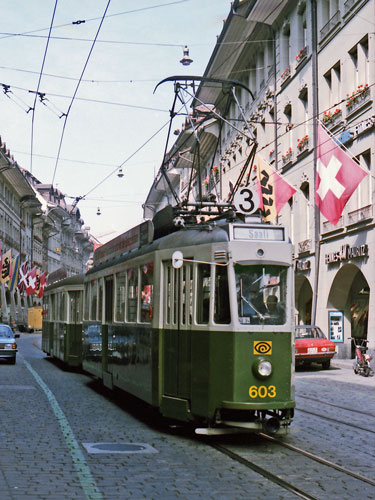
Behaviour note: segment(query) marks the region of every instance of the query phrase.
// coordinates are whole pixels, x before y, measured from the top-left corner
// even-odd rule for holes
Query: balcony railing
[[[344,227],[344,218],[345,217],[341,216],[338,222],[335,227],[331,222],[327,221],[323,222],[323,233],[327,233],[335,230],[340,229]]]
[[[348,213],[348,224],[354,224],[364,220],[372,218],[373,214],[372,204],[367,206]]]
[[[327,36],[329,32],[330,32],[339,24],[341,19],[340,13],[339,9],[329,20],[322,28],[320,31],[320,38],[321,40]]]

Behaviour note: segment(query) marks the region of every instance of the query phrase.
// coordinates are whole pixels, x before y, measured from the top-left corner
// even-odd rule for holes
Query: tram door
[[[69,333],[67,339],[68,343],[66,356],[73,356],[80,352],[81,348],[82,334],[81,336],[82,313],[82,291],[68,291],[69,303]]]
[[[190,400],[191,388],[191,333],[192,311],[192,290],[193,268],[192,264],[185,264],[179,269],[174,269],[169,262],[165,267],[164,310],[164,327],[163,331],[164,339],[163,347],[164,361],[164,394]]]

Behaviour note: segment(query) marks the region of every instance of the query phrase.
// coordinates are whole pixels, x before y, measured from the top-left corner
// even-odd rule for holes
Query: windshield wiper
[[[255,306],[249,301],[241,294],[241,298],[243,301],[247,303],[247,305],[251,307],[257,315],[259,319],[264,321],[265,317],[261,312],[257,310]]]

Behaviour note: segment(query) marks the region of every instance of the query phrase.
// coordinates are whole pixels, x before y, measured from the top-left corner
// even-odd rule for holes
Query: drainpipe
[[[313,150],[314,172],[313,188],[314,210],[314,240],[315,262],[315,269],[312,304],[312,324],[316,324],[318,293],[320,265],[320,213],[319,209],[315,204],[316,182],[317,148],[317,134],[319,106],[318,99],[318,56],[317,51],[318,47],[317,40],[318,33],[317,24],[317,7],[316,0],[311,0],[312,24],[312,96],[313,118]]]

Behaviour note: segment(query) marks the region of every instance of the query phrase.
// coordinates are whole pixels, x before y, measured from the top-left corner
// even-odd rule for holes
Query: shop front
[[[346,244],[338,246],[333,252],[327,252],[321,256],[324,263],[321,267],[319,292],[321,295],[320,299],[319,320],[327,325],[328,338],[336,343],[337,349],[337,358],[354,358],[354,351],[349,337],[370,340],[370,348],[374,349],[374,339],[369,330],[370,290],[369,275],[370,277],[369,248],[367,244],[353,246]]]

